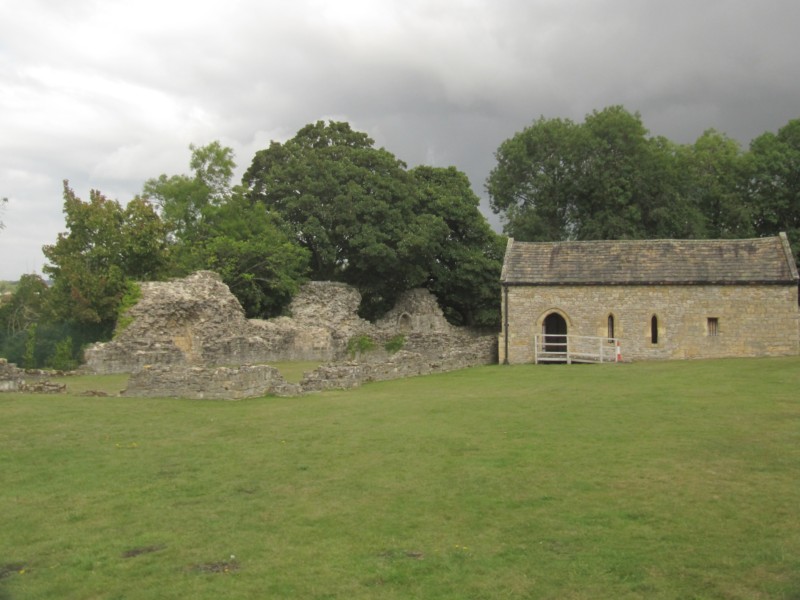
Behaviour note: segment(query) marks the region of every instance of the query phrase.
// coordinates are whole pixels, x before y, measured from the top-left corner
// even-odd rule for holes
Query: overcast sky
[[[0,218],[7,226],[0,234],[0,279],[16,280],[21,274],[42,271],[41,245],[53,242],[64,227],[61,189],[64,178],[84,201],[92,188],[125,203],[140,191],[147,177],[188,172],[189,144],[203,145],[217,139],[235,150],[239,177],[257,150],[292,137],[303,125],[321,119],[345,120],[410,165],[455,166],[467,174],[480,197],[498,145],[539,117],[582,119],[593,110],[616,104],[640,113],[650,133],[691,144],[705,129],[715,128],[748,145],[751,139],[800,117],[800,3],[796,0],[275,0],[0,0],[0,195],[10,199]]]

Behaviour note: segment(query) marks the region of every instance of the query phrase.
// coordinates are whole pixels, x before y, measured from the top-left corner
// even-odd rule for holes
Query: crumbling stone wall
[[[14,363],[8,363],[7,359],[0,358],[0,392],[52,393],[62,393],[66,391],[66,384],[50,382],[47,377],[52,373],[39,370],[26,370],[18,368]],[[60,372],[52,372],[57,375],[63,375],[66,373]]]
[[[238,367],[208,367],[186,366],[169,367],[161,366],[147,366],[133,374],[123,395],[143,397],[175,397],[195,399],[213,399],[234,400],[271,394],[291,395],[297,386],[287,383],[275,368],[267,365],[246,365]]]
[[[12,391],[18,391],[24,383],[24,371],[18,368],[15,364],[6,362],[8,360],[0,357],[0,392]]]
[[[369,336],[382,344],[400,332],[407,337],[405,349],[425,353],[436,350],[450,343],[458,345],[469,333],[448,323],[432,294],[426,290],[412,290],[402,295],[394,309],[374,325],[356,315],[361,299],[359,291],[345,284],[329,282],[311,282],[303,286],[289,306],[289,316],[266,320],[247,320],[239,303],[217,274],[202,270],[186,278],[165,282],[141,283],[142,298],[129,312],[132,322],[115,340],[90,347],[85,353],[85,369],[95,373],[133,373],[149,365],[184,366],[230,366],[292,360],[340,361],[348,358],[348,341],[355,336]]]
[[[368,330],[373,326],[356,315],[361,298],[358,291],[344,284],[325,282],[312,282],[304,286],[289,306],[291,316],[267,320],[248,320],[236,298],[215,272],[201,271],[186,278],[165,282],[147,282],[141,284],[142,295],[140,301],[128,312],[133,321],[115,340],[90,347],[85,353],[85,369],[98,374],[135,372],[148,365],[220,366],[265,363],[284,360],[333,360],[345,356],[348,339],[359,332]]]
[[[447,321],[435,297],[427,289],[415,289],[404,292],[400,297],[393,308],[380,320],[376,324],[379,329],[392,331],[404,334],[413,333],[451,333],[458,330]]]
[[[247,365],[238,367],[148,366],[131,375],[124,395],[139,397],[177,397],[195,399],[221,399],[232,400],[270,395],[294,396],[327,390],[355,388],[367,382],[381,381],[449,371],[486,364],[492,361],[495,344],[493,336],[477,336],[460,346],[455,346],[434,355],[402,350],[377,360],[358,360],[325,364],[306,374],[298,384],[286,382],[276,368],[266,365]]]
[[[333,388],[352,387],[360,383],[449,370],[496,362],[495,336],[483,336],[448,324],[434,296],[426,290],[413,290],[402,295],[394,309],[374,325],[356,315],[361,301],[359,291],[343,283],[313,282],[304,285],[289,306],[290,316],[267,320],[248,320],[232,293],[214,272],[199,272],[185,279],[142,284],[142,299],[129,311],[133,323],[112,342],[95,345],[86,352],[86,369],[98,373],[132,372],[126,394],[158,397],[237,398],[270,394],[290,395]],[[291,360],[309,360],[327,363],[298,384],[287,384],[267,363]],[[372,340],[373,350],[354,355],[347,342],[362,335]],[[389,340],[396,341],[402,334],[402,349],[388,347]]]

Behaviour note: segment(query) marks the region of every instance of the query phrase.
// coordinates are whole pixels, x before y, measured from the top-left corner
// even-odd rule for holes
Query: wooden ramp
[[[554,334],[535,334],[534,339],[534,355],[536,364],[545,363],[612,363],[621,361],[621,352],[620,341],[616,338]]]

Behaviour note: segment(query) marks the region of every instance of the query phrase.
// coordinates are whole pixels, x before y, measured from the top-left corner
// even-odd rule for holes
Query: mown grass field
[[[233,402],[107,398],[78,395],[89,389],[121,390],[125,378],[74,378],[67,396],[0,395],[0,600],[66,598],[95,599],[390,598],[567,598],[800,598],[800,358],[609,365],[489,367],[365,386],[357,390],[286,399],[267,398]]]

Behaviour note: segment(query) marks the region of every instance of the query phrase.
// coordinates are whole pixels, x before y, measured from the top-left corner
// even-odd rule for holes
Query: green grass
[[[356,390],[301,397],[224,402],[0,394],[0,599],[371,598],[588,598],[800,598],[800,358],[603,365],[490,367],[364,386]],[[123,388],[122,378],[72,378],[72,390]]]
[[[270,366],[276,367],[286,381],[296,383],[300,382],[304,373],[313,371],[322,364],[318,361],[288,361],[271,363]]]

